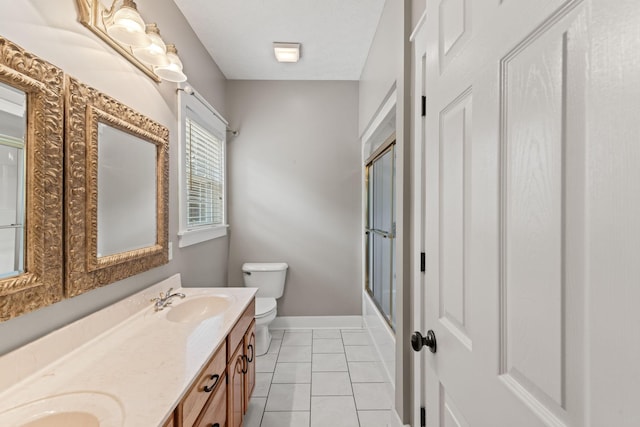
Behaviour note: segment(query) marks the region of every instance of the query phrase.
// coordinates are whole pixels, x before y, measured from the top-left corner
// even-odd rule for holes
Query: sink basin
[[[119,427],[123,425],[124,413],[121,403],[114,397],[105,393],[88,391],[66,393],[52,396],[30,402],[0,413],[0,426],[35,427]]]
[[[186,323],[193,323],[202,321],[221,314],[229,308],[233,302],[233,298],[229,296],[202,296],[198,297],[187,298],[174,306],[169,306],[167,309],[166,319],[173,322]]]

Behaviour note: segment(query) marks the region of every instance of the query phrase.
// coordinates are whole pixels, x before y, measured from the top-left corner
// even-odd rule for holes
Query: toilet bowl
[[[256,310],[255,314],[256,330],[256,352],[259,356],[265,354],[268,350],[272,338],[270,333],[269,326],[276,317],[277,313],[277,304],[275,298],[256,298]]]
[[[256,296],[255,317],[256,327],[256,355],[262,355],[267,353],[271,342],[271,335],[268,327],[277,315],[277,304],[276,299],[282,297],[288,266],[286,263],[246,263],[242,266],[245,287],[257,287],[258,289]]]

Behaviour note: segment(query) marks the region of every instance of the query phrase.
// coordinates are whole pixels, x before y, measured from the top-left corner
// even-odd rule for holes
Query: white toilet
[[[253,287],[258,288],[256,296],[255,318],[256,324],[256,355],[262,355],[267,353],[272,338],[269,329],[269,324],[276,318],[277,310],[277,306],[276,299],[282,297],[284,289],[286,274],[288,267],[287,263],[245,263],[242,267],[245,287]]]

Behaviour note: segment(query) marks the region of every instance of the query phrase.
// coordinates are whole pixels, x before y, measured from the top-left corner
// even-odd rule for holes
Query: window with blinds
[[[205,99],[194,90],[188,92],[181,90],[178,97],[180,125],[179,168],[180,172],[179,185],[179,247],[185,247],[227,235],[228,225],[226,215],[226,184],[225,179],[226,159],[226,131],[228,123]]]
[[[221,225],[224,223],[224,170],[223,141],[214,135],[190,117],[186,117],[185,161],[187,212],[187,228]]]

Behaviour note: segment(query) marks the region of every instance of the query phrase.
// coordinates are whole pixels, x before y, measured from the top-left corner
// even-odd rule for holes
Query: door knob
[[[423,346],[429,347],[429,348],[432,353],[436,353],[437,347],[436,339],[435,334],[433,330],[428,330],[426,337],[421,335],[421,333],[416,331],[412,334],[411,339],[411,345],[414,351],[419,352]]]

